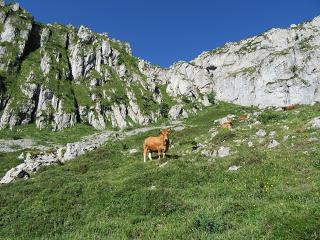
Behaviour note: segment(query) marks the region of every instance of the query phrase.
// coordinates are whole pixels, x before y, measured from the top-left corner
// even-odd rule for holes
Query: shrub
[[[208,100],[211,104],[215,104],[215,97],[216,97],[214,92],[210,93],[207,95]]]
[[[282,114],[284,113],[269,112],[265,112],[261,114],[257,117],[258,118],[256,119],[264,124],[266,124],[270,122],[276,122],[282,120],[286,118],[286,115]]]
[[[193,224],[196,229],[197,229],[205,231],[209,233],[221,233],[230,228],[230,226],[229,225],[225,223],[221,223],[221,222],[216,220],[204,214],[200,214],[194,219]]]
[[[169,109],[169,105],[165,103],[162,103],[160,106],[160,113],[162,117],[167,118],[168,118]]]

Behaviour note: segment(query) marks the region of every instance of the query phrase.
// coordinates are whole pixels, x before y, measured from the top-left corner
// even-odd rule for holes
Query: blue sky
[[[320,14],[320,0],[270,0],[266,1],[250,0],[161,0],[157,1],[147,0],[92,0],[88,1],[78,0],[17,0],[20,4],[34,15],[37,21],[48,23],[58,22],[64,24],[72,24],[76,26],[85,25],[97,32],[108,32],[110,37],[129,42],[132,46],[134,55],[162,66],[168,66],[179,60],[190,61],[203,51],[213,49],[227,42],[240,40],[262,32],[273,27],[287,27],[291,24],[311,19]]]

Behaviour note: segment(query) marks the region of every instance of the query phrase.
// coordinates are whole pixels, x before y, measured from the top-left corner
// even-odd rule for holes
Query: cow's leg
[[[166,153],[164,151],[163,154],[163,158],[165,158]]]
[[[161,155],[161,150],[158,150],[158,158],[160,161]]]
[[[152,160],[152,155],[150,151],[149,152],[148,157],[149,155],[149,160]]]
[[[146,156],[148,151],[147,148],[144,148],[143,154],[144,160],[145,163],[146,161]]]

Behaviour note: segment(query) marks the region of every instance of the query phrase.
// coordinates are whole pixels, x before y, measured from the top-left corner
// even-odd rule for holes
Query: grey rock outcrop
[[[253,105],[262,107],[271,106],[285,106],[289,104],[309,104],[319,101],[319,82],[317,76],[319,71],[318,64],[320,56],[319,48],[320,30],[320,16],[311,21],[301,24],[292,26],[287,29],[272,29],[260,35],[235,43],[229,43],[222,47],[210,52],[205,52],[195,59],[192,63],[203,68],[210,68],[215,70],[209,71],[214,82],[213,86],[217,99],[248,106]]]
[[[176,105],[172,107],[169,111],[169,116],[172,120],[176,120],[183,112],[183,106],[181,105]]]

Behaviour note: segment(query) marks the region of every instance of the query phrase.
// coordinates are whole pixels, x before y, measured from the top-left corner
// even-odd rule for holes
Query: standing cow
[[[165,154],[168,150],[169,146],[169,131],[168,129],[164,129],[160,132],[160,136],[156,137],[149,137],[144,140],[143,148],[143,152],[144,162],[146,162],[146,157],[148,153],[149,156],[150,161],[151,159],[151,153],[153,152],[157,152],[158,156],[158,159],[160,159],[161,153],[165,158]]]

